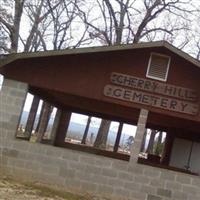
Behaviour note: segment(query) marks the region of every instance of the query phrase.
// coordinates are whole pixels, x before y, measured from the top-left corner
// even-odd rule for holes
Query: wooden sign
[[[195,101],[199,100],[198,99],[198,95],[196,91],[192,90],[187,88],[179,87],[172,85],[158,82],[149,80],[150,79],[144,79],[137,77],[132,76],[113,72],[111,75],[111,82],[117,85],[125,86],[131,88],[142,90],[153,93],[162,94],[162,95],[174,97],[182,100]]]
[[[198,113],[199,107],[198,105],[193,103],[179,100],[166,97],[163,97],[159,95],[155,95],[150,93],[139,91],[131,89],[127,89],[122,87],[111,85],[106,85],[104,89],[104,95],[108,97],[110,97],[121,100],[130,102],[142,104],[159,108],[186,114],[196,115]]]

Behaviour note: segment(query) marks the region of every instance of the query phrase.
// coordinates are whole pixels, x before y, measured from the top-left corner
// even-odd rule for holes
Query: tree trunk
[[[121,122],[120,121],[117,133],[117,135],[114,147],[113,151],[116,152],[118,151],[119,146],[122,132],[123,127],[123,123]]]
[[[44,108],[45,105],[43,101],[42,106],[39,116],[39,117],[35,131],[36,132],[40,131],[39,130],[39,129],[41,122],[42,115]]]
[[[25,133],[28,137],[28,139],[30,139],[34,124],[37,113],[38,108],[40,99],[38,98],[40,97],[34,96],[31,107],[29,114],[28,119],[26,124]]]
[[[88,133],[89,128],[91,121],[92,116],[88,116],[88,118],[86,126],[83,137],[81,143],[82,144],[86,144],[86,141]]]
[[[18,48],[19,35],[20,27],[22,12],[23,12],[24,0],[23,1],[19,0],[15,0],[15,10],[14,19],[14,23],[12,27],[12,30],[10,35],[11,39],[11,51],[12,53],[16,53]]]
[[[143,139],[141,147],[141,151],[140,149],[141,152],[145,152],[145,146],[147,133],[147,128],[144,133]]]
[[[94,147],[97,148],[106,149],[106,146],[108,134],[111,122],[112,121],[102,119],[98,133],[96,139],[94,143]]]
[[[155,130],[151,130],[151,133],[148,145],[146,153],[147,152],[148,154],[152,154],[153,152],[154,143],[156,132]]]
[[[160,131],[158,137],[156,147],[155,154],[159,156],[162,152],[162,145],[161,147],[162,143],[163,132]]]
[[[160,130],[157,142],[157,145],[161,145],[162,143],[163,132],[161,131]]]

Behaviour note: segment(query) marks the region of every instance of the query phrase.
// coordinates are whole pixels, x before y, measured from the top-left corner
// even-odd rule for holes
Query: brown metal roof
[[[11,54],[5,59],[0,60],[0,67],[1,67],[10,63],[11,63],[16,60],[21,59],[29,59],[39,57],[47,57],[64,55],[77,54],[95,53],[102,52],[120,51],[125,50],[129,50],[146,48],[163,47],[178,55],[184,59],[188,61],[194,65],[200,68],[200,62],[196,59],[184,52],[165,41],[157,41],[155,42],[148,42],[135,44],[119,45],[107,46],[91,47],[83,48],[69,49],[52,51],[35,52],[19,53]]]

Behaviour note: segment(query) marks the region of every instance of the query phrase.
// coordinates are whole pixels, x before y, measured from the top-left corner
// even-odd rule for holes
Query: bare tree
[[[3,30],[4,28],[4,33],[5,33],[9,36],[10,42],[10,47],[5,47],[4,50],[6,50],[8,53],[17,52],[18,48],[19,38],[20,27],[21,19],[23,12],[23,11],[25,0],[15,0],[13,5],[11,2],[10,4],[7,0],[3,0],[3,3],[2,7],[0,9],[0,25]],[[13,15],[11,11],[9,12],[7,12],[7,8],[8,6],[12,7],[10,8],[11,10],[13,6],[14,8],[14,13]],[[3,7],[4,4],[5,7]]]
[[[106,145],[108,136],[109,129],[110,127],[111,121],[102,119],[99,130],[98,131],[96,139],[94,143],[94,147],[104,149],[106,149]]]
[[[141,149],[140,151],[143,152],[145,152],[145,147],[147,134],[147,129],[145,129],[145,130],[142,142]]]
[[[93,116],[88,116],[88,117],[85,130],[84,131],[83,137],[81,143],[82,144],[86,144],[86,141],[89,129],[92,117]]]
[[[155,138],[157,131],[155,130],[151,130],[150,135],[150,137],[147,149],[146,151],[148,154],[152,154],[154,149],[154,144]]]

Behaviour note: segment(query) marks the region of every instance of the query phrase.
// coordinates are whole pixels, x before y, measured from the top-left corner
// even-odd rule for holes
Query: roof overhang
[[[200,68],[200,62],[196,59],[184,52],[165,41],[158,41],[154,42],[148,42],[135,44],[119,45],[107,46],[93,47],[70,49],[51,51],[36,52],[18,53],[8,55],[6,58],[0,60],[0,67],[2,67],[19,59],[27,59],[43,57],[60,56],[64,55],[81,54],[107,52],[120,51],[127,50],[142,49],[159,47],[163,47],[174,53],[179,56],[188,61],[192,64]]]

